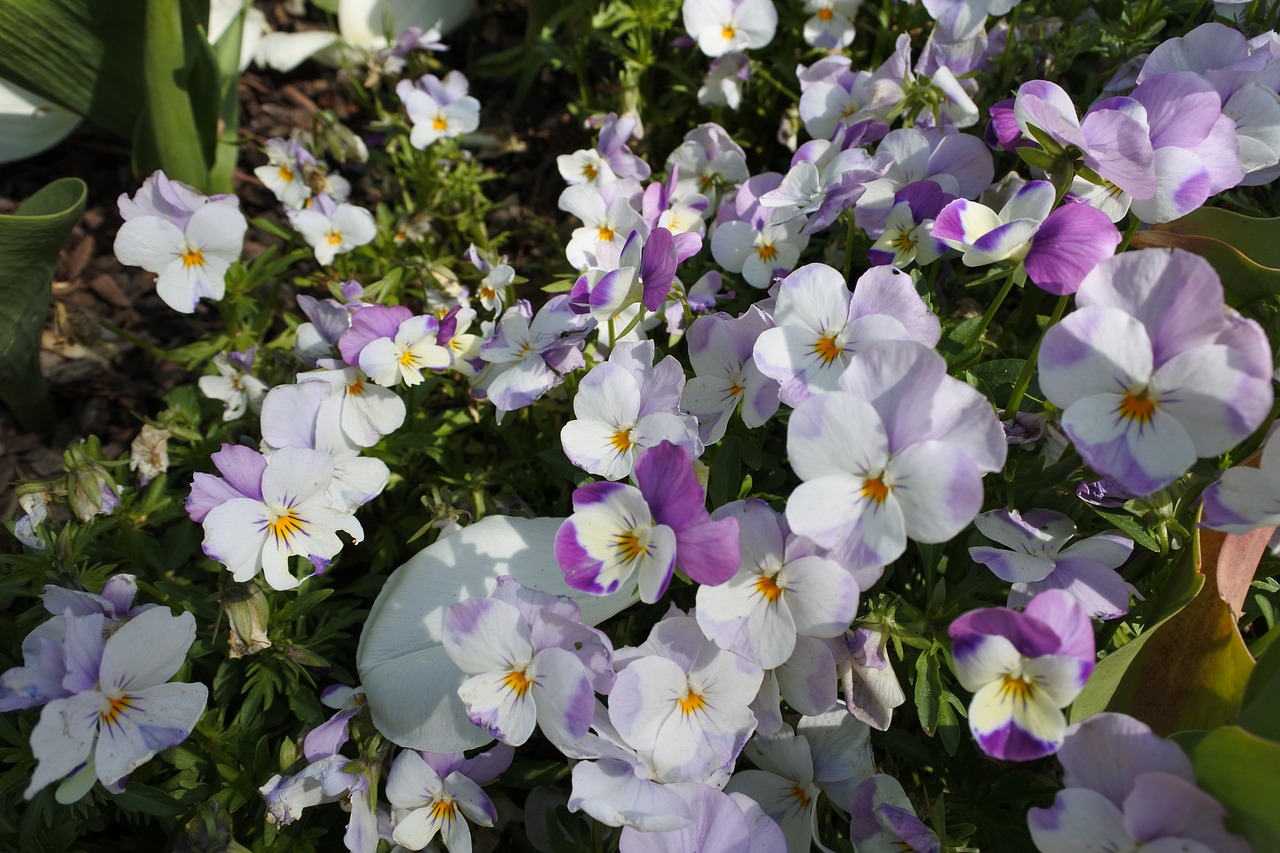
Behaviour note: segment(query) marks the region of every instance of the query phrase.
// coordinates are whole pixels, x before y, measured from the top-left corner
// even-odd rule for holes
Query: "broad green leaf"
[[[197,0],[147,0],[143,57],[145,105],[133,135],[135,170],[141,174],[160,168],[171,178],[185,182],[205,192],[216,191],[208,182],[216,144],[216,127],[220,100],[216,62],[197,25],[207,23],[207,2],[203,18],[197,18]]]
[[[51,296],[50,287],[57,256],[84,208],[87,192],[85,183],[77,178],[63,178],[48,184],[25,202],[14,214],[0,217],[0,299],[6,307],[0,314],[0,398],[13,412],[25,429],[39,432],[51,424],[53,413],[38,361],[39,344]]]
[[[1260,655],[1247,684],[1241,704],[1241,711],[1235,721],[1241,727],[1255,734],[1280,742],[1280,673],[1280,651],[1273,648],[1268,652]]]
[[[1265,219],[1247,216],[1218,208],[1201,208],[1175,221],[1156,225],[1135,234],[1131,244],[1135,248],[1162,247],[1182,248],[1203,256],[1212,264],[1221,277],[1228,302],[1237,304],[1280,293],[1280,217]]]
[[[1121,671],[1105,709],[1127,713],[1142,720],[1161,736],[1187,729],[1211,729],[1230,721],[1238,711],[1254,662],[1239,632],[1234,604],[1223,596],[1236,597],[1242,577],[1251,579],[1269,537],[1232,536],[1214,531],[1199,530],[1192,546],[1205,583],[1189,604],[1146,633],[1137,649],[1107,669],[1109,681]],[[1073,709],[1072,719],[1082,719],[1084,714]]]
[[[1159,543],[1151,535],[1133,516],[1123,512],[1111,512],[1098,507],[1092,507],[1095,513],[1134,539],[1135,543],[1146,549],[1155,553],[1159,553],[1160,549]]]
[[[1192,758],[1198,784],[1220,802],[1230,814],[1229,828],[1248,837],[1256,851],[1280,851],[1280,810],[1275,806],[1280,800],[1280,774],[1275,771],[1280,765],[1280,743],[1263,738],[1234,726],[1225,726],[1207,734],[1195,748]]]
[[[128,139],[132,136],[143,100],[143,38],[144,0],[116,0],[102,3],[95,0],[5,0],[0,6],[0,76],[17,84]]]

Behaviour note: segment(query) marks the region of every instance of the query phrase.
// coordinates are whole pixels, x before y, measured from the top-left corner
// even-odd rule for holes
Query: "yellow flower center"
[[[813,350],[820,358],[824,364],[830,364],[834,361],[842,354],[843,350],[837,343],[835,336],[828,335],[820,338],[813,344]]]
[[[599,173],[599,172],[592,162],[586,162],[582,168],[582,173],[588,181],[595,181]]]
[[[777,257],[778,253],[774,243],[766,243],[757,247],[756,251],[761,261],[770,261]]]
[[[817,11],[817,15],[818,19],[825,22],[833,19],[833,10],[829,8],[824,8]]]
[[[511,671],[503,678],[503,685],[511,690],[519,697],[523,697],[529,690],[533,683],[525,674],[524,671]]]
[[[608,242],[613,240],[615,236],[615,231],[607,226],[598,227],[598,241],[603,242]]]
[[[303,532],[303,520],[291,509],[287,509],[277,514],[275,518],[268,523],[268,530],[276,539],[278,544],[281,540],[287,541],[293,536]]]
[[[456,819],[457,809],[455,802],[451,797],[446,796],[432,802],[430,808],[430,818],[437,823],[442,824],[451,823]]]
[[[180,255],[184,268],[199,267],[204,266],[205,262],[203,254],[201,250],[189,247]]]
[[[890,491],[890,487],[884,482],[882,475],[866,479],[863,484],[860,491],[863,496],[871,500],[877,504],[883,504],[886,500]]]
[[[105,699],[99,713],[100,724],[110,727],[115,724],[121,713],[132,706],[132,698],[127,696]]]
[[[722,28],[722,38],[728,41],[734,39],[736,35],[736,28],[730,23],[725,23]]]
[[[630,450],[635,444],[631,439],[631,428],[617,430],[610,436],[610,443],[614,449],[621,453]]]
[[[397,359],[398,363],[405,368],[412,369],[418,366],[417,358],[411,350],[406,348]]]
[[[911,232],[904,230],[891,240],[890,245],[894,247],[896,251],[903,253],[908,252],[914,249],[916,245],[916,241],[912,239]]]
[[[278,176],[281,181],[285,183],[289,183],[293,181],[294,177],[294,172],[286,166],[282,165],[278,167]]]
[[[1017,677],[1007,673],[1002,678],[1000,690],[1001,701],[1011,698],[1016,702],[1020,702],[1025,706],[1031,698],[1034,691],[1034,685],[1022,677]]]
[[[790,792],[793,798],[797,800],[798,804],[803,808],[807,808],[811,802],[811,798],[806,791],[800,784],[793,786]]]
[[[678,700],[678,705],[682,713],[686,715],[693,713],[705,707],[706,701],[702,696],[691,689],[685,695]]]
[[[615,536],[615,545],[621,558],[625,562],[636,561],[639,557],[648,555],[648,545],[634,529]]]
[[[755,585],[756,590],[764,599],[770,603],[776,602],[781,596],[784,589],[776,582],[776,577],[766,576],[761,576],[756,580]]]
[[[363,394],[365,390],[364,385],[361,379],[357,378],[345,387],[348,395],[358,396]]]
[[[432,121],[432,125],[434,130],[442,132],[448,129],[448,121],[443,115],[437,114]]]
[[[330,232],[326,235],[326,239],[329,244],[335,246],[341,244],[343,238],[341,232]]]
[[[1158,407],[1158,401],[1151,399],[1150,391],[1146,389],[1138,391],[1131,391],[1126,394],[1117,408],[1117,412],[1121,417],[1131,421],[1135,421],[1142,425],[1150,423]]]

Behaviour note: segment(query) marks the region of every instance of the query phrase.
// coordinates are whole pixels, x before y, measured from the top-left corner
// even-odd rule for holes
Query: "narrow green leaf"
[[[54,415],[38,362],[39,343],[51,297],[50,286],[58,253],[84,209],[87,192],[85,183],[77,178],[63,178],[48,184],[29,199],[12,215],[0,216],[0,269],[5,273],[0,279],[0,299],[6,307],[0,314],[0,398],[26,430],[43,431],[51,425]]]
[[[1129,536],[1140,546],[1155,553],[1159,553],[1160,545],[1134,517],[1125,512],[1113,512],[1097,507],[1092,507],[1095,514],[1104,519]]]

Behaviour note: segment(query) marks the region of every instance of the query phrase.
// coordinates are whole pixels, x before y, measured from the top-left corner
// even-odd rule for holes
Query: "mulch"
[[[218,328],[217,312],[202,304],[191,316],[168,309],[155,294],[153,274],[119,264],[111,248],[121,222],[115,203],[120,194],[135,192],[142,179],[131,174],[129,143],[105,131],[83,123],[68,139],[41,155],[0,168],[0,213],[12,212],[20,202],[57,177],[76,176],[90,188],[85,212],[59,257],[52,288],[53,300],[42,338],[41,366],[50,385],[58,420],[51,436],[24,433],[0,405],[0,518],[15,518],[18,511],[13,485],[20,481],[53,479],[61,474],[63,452],[70,442],[97,434],[108,459],[125,455],[144,418],[159,412],[165,392],[194,378],[177,365],[151,355],[114,332],[115,327],[163,350],[183,346]],[[569,95],[549,79],[526,104],[514,102],[502,82],[472,78],[472,92],[481,100],[484,126],[510,142],[490,166],[501,175],[486,188],[499,203],[492,216],[491,231],[513,234],[505,249],[518,271],[562,265],[561,245],[521,238],[521,227],[532,218],[555,221],[565,234],[569,226],[555,204],[561,188],[554,156],[590,144],[590,137],[564,110]],[[348,96],[344,73],[309,62],[287,75],[251,67],[240,79],[241,129],[246,139],[236,177],[236,190],[246,215],[284,220],[271,193],[253,176],[252,169],[266,161],[258,147],[266,139],[312,128],[316,110],[329,110],[358,131],[362,117]],[[450,38],[455,50],[441,56],[444,63],[463,67],[483,54],[519,44],[523,37],[522,0],[498,0],[483,20]],[[244,256],[252,259],[273,239],[249,230]],[[277,27],[284,20],[279,3],[266,3]],[[357,175],[348,173],[356,189],[353,201],[366,203]]]

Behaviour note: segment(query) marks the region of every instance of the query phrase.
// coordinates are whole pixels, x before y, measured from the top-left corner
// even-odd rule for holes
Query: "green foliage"
[[[0,268],[6,271],[0,282],[0,299],[6,307],[0,314],[0,398],[25,428],[34,431],[44,431],[52,425],[53,412],[38,362],[40,339],[51,297],[50,287],[58,254],[84,208],[87,188],[82,180],[65,178],[49,183],[20,206],[14,214],[0,216]]]

